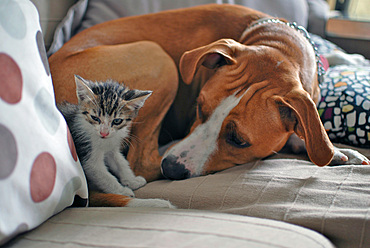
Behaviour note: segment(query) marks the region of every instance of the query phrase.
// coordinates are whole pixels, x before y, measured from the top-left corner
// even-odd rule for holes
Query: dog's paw
[[[176,207],[169,202],[169,201],[161,199],[141,199],[133,198],[127,205],[127,207],[144,207],[163,208],[168,208],[175,209]]]
[[[330,164],[331,165],[346,165],[350,164],[365,165],[370,165],[370,161],[367,157],[356,151],[351,149],[347,149],[335,148],[334,152],[334,156]]]
[[[123,185],[127,185],[130,189],[135,190],[140,188],[144,186],[145,184],[146,186],[147,181],[141,176],[137,176],[133,178],[128,181],[123,182],[126,183]]]

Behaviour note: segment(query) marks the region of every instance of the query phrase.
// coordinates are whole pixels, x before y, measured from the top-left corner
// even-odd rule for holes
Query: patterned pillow
[[[318,106],[318,110],[325,128],[328,132],[329,136],[333,142],[342,143],[360,147],[370,148],[370,66],[359,66],[342,65],[331,67],[327,72],[324,81],[321,85],[321,100]]]
[[[73,203],[76,197],[78,204],[86,207],[87,201],[87,187],[85,177],[77,157],[73,142],[64,119],[55,106],[54,99],[54,94],[37,11],[30,1],[18,0],[0,1],[0,100],[0,235],[0,245],[21,232],[34,228],[50,217]]]
[[[316,47],[317,47],[319,55],[320,54],[326,54],[331,53],[335,50],[343,51],[343,49],[342,49],[335,44],[327,40],[326,40],[319,36],[314,34],[310,33],[310,36]]]
[[[321,91],[321,99],[318,105],[318,110],[322,121],[330,137],[333,142],[342,143],[354,146],[370,148],[370,62],[368,66],[364,65],[359,66],[349,65],[340,65],[329,68],[324,77],[324,82],[320,85]],[[328,54],[336,50],[344,51],[334,44],[316,35],[310,34],[317,47],[320,54]]]

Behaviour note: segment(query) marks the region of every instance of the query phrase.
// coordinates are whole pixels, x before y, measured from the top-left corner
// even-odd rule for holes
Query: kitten
[[[99,82],[95,83],[76,75],[75,78],[78,104],[76,105],[65,102],[57,106],[65,118],[74,140],[77,152],[85,173],[88,182],[89,190],[93,190],[105,193],[110,193],[124,195],[134,197],[133,190],[137,189],[146,184],[146,180],[140,176],[135,176],[127,161],[121,152],[122,143],[129,144],[130,127],[139,110],[144,104],[145,100],[151,95],[152,91],[131,90],[124,86],[111,80],[104,82]]]

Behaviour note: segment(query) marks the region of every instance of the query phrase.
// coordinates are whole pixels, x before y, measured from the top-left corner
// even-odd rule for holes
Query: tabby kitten
[[[135,176],[127,161],[121,152],[122,143],[129,144],[130,127],[133,119],[137,116],[139,109],[143,106],[146,99],[151,95],[152,91],[131,90],[124,86],[111,80],[104,82],[99,82],[95,83],[76,75],[75,77],[78,105],[67,103],[58,104],[59,109],[65,118],[74,140],[77,152],[85,173],[88,183],[89,189],[105,193],[119,194],[129,196],[134,196],[133,190],[137,189],[146,184],[146,180],[140,176]]]

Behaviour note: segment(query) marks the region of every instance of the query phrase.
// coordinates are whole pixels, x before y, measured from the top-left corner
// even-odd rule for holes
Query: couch
[[[243,4],[298,23],[308,28],[322,54],[341,49],[323,39],[327,12],[327,4],[321,0],[279,1],[277,6],[268,1],[220,1],[128,0],[124,1],[68,0],[59,1],[33,0],[35,7],[31,2],[23,0],[0,1],[0,33],[3,40],[0,44],[0,86],[0,138],[0,244],[4,247],[370,247],[370,166],[354,165],[321,168],[312,164],[304,154],[295,155],[282,152],[268,158],[245,164],[210,175],[180,181],[160,180],[149,183],[135,192],[137,198],[160,198],[170,200],[179,209],[121,208],[89,208],[86,180],[80,165],[66,124],[55,107],[51,76],[48,68],[47,57],[63,45],[72,35],[99,22],[120,17],[213,2]],[[370,66],[366,60],[362,65],[341,65],[329,68],[322,86],[322,96],[318,109],[325,127],[337,146],[355,149],[370,157]]]

